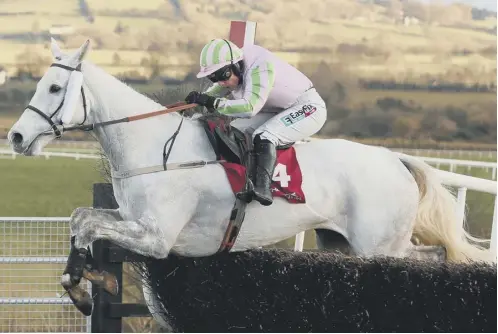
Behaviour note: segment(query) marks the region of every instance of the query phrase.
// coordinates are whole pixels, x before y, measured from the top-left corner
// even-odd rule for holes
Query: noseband
[[[56,138],[60,138],[62,136],[62,132],[57,125],[53,122],[52,118],[59,112],[62,107],[64,103],[65,98],[63,98],[60,104],[54,112],[49,116],[41,111],[41,110],[31,105],[29,105],[25,108],[34,111],[46,120],[49,124]],[[54,63],[49,67],[57,67],[62,68],[69,71],[81,71],[81,64],[75,68],[61,64]],[[87,115],[87,108],[85,94],[82,85],[81,89],[82,101],[83,99],[84,117],[83,121],[80,125],[86,121]],[[62,123],[59,124],[62,125]]]

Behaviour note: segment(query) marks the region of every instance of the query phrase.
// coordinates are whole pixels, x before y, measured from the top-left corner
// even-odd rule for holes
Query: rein
[[[90,124],[84,125],[79,125],[65,128],[63,127],[62,131],[64,132],[78,130],[87,131],[91,131],[98,127],[102,127],[104,126],[127,122],[130,122],[157,116],[174,112],[181,111],[188,109],[193,108],[197,106],[195,103],[187,104],[184,102],[178,102],[166,106],[167,109],[136,115],[119,119]]]

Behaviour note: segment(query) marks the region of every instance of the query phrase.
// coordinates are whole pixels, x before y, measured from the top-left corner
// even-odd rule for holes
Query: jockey
[[[314,88],[311,80],[294,67],[278,58],[274,54],[262,47],[255,45],[247,45],[241,48],[229,41],[222,39],[214,39],[205,45],[200,54],[200,71],[196,78],[207,77],[213,84],[204,92],[191,91],[185,99],[186,103],[196,103],[224,115],[236,118],[231,124],[235,127],[252,134],[254,146],[254,168],[249,173],[254,186],[253,192],[236,194],[240,198],[254,198],[263,205],[271,205],[274,199],[270,188],[276,161],[276,150],[278,146],[288,145],[317,133],[325,123],[327,116],[326,104]]]

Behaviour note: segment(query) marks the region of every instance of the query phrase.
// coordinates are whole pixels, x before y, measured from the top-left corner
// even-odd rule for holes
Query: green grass
[[[69,216],[76,207],[92,205],[92,183],[103,181],[97,168],[98,160],[77,160],[66,158],[52,158],[48,159],[27,157],[18,157],[14,160],[0,159],[0,212],[0,216]]]

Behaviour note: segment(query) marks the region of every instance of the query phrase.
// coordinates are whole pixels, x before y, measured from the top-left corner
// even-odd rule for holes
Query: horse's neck
[[[121,123],[97,128],[95,133],[105,153],[114,169],[127,170],[161,163],[163,145],[176,131],[181,120],[181,116],[173,113],[149,118],[128,123]],[[85,80],[86,89],[88,89],[92,98],[88,122],[95,123],[113,120],[163,109],[164,107],[136,91],[92,64],[85,62],[82,68]],[[185,119],[179,136],[176,141],[168,162],[180,162],[205,158],[205,150],[204,143],[199,143],[201,127]]]

